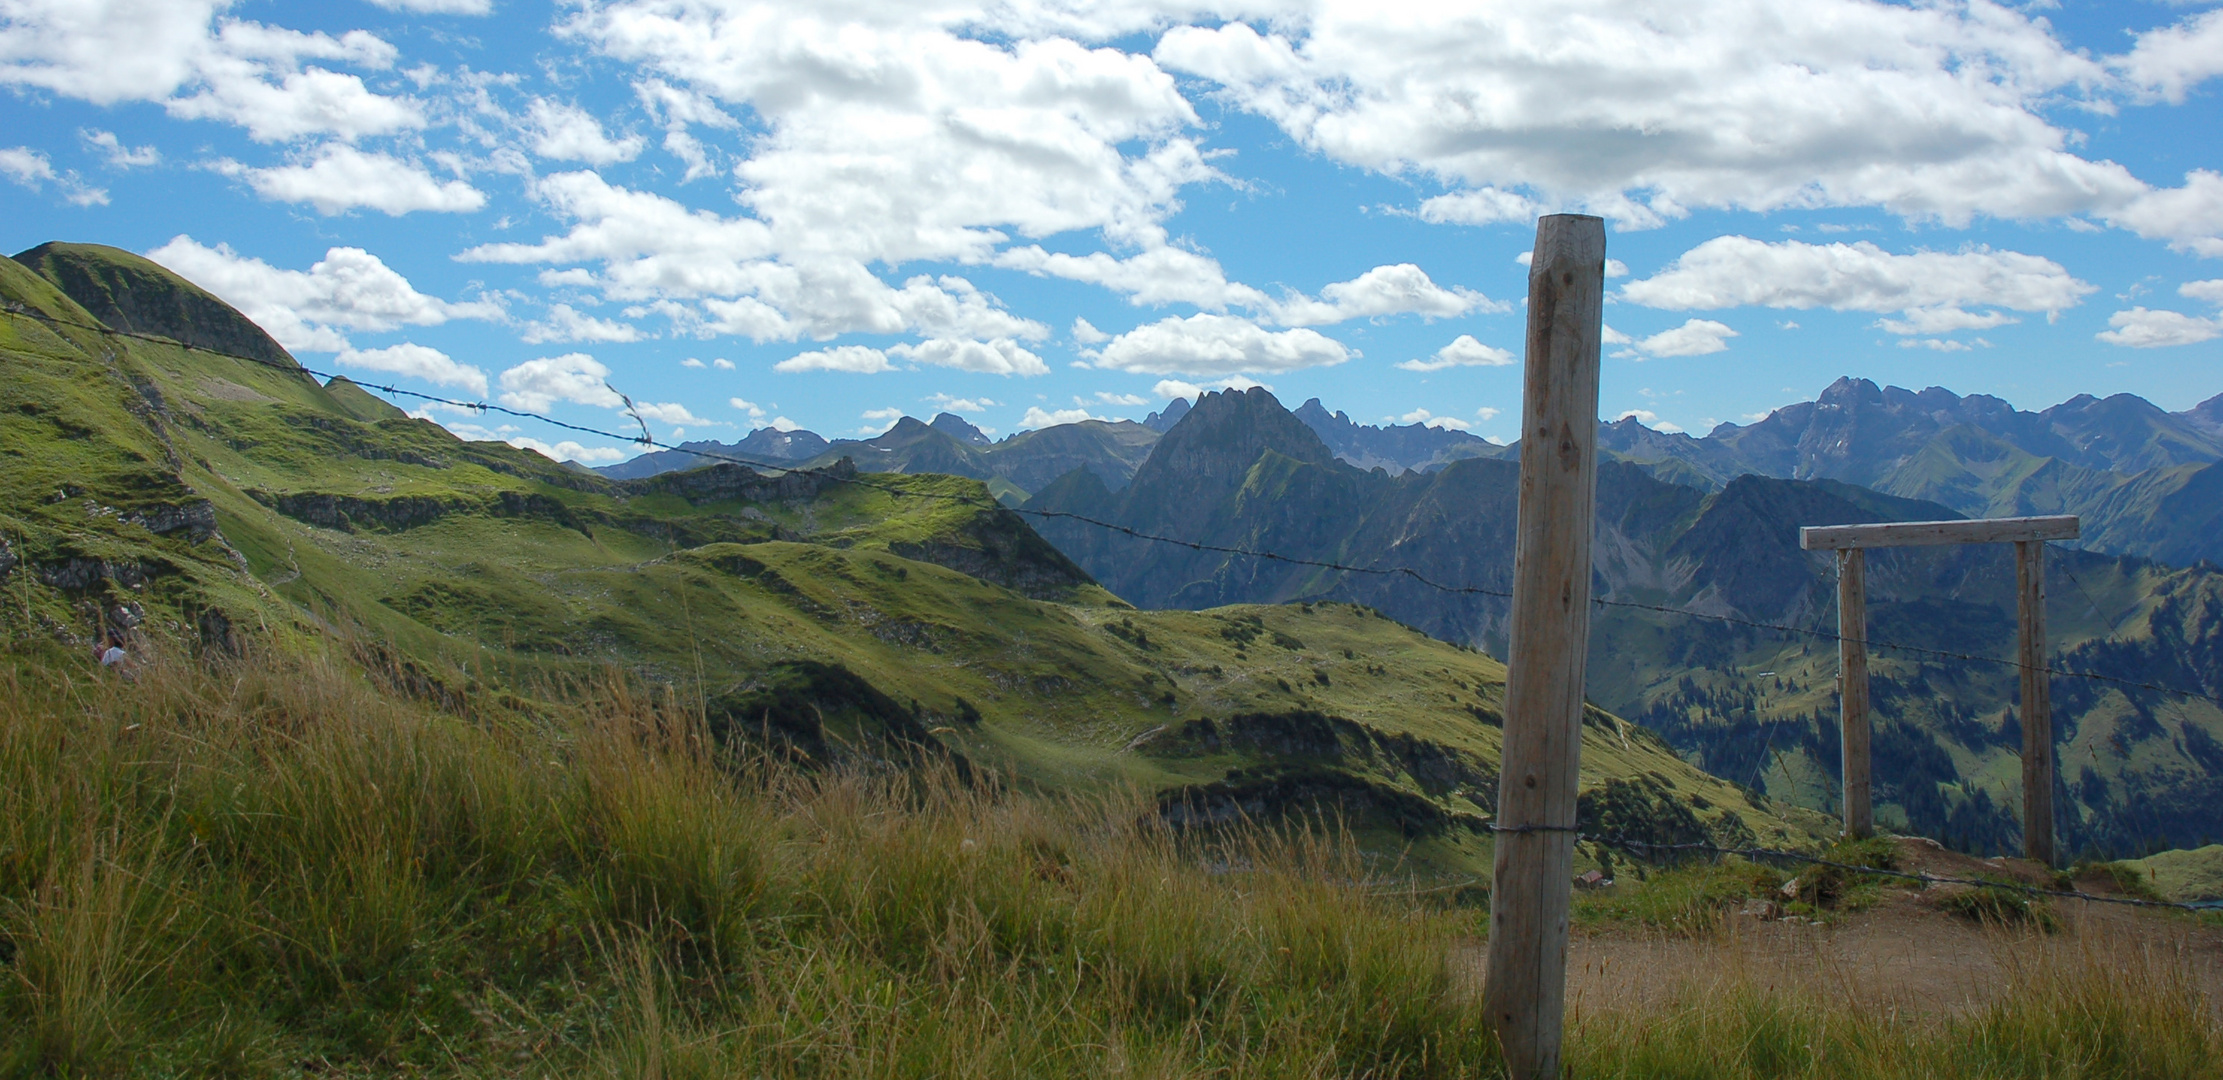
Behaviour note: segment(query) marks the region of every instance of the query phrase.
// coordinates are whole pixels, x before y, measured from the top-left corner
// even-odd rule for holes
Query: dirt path
[[[2223,930],[2171,912],[2061,899],[2052,905],[2063,926],[2059,933],[1988,926],[1940,910],[1914,890],[1890,888],[1878,905],[1822,924],[1733,915],[1719,929],[1696,936],[1672,936],[1636,929],[1578,930],[1570,943],[1568,995],[1570,1013],[1640,1011],[1669,1007],[1732,988],[1846,999],[1878,1012],[1956,1015],[1983,1008],[2011,990],[2018,978],[2047,968],[2173,970],[2188,973],[2223,1021]],[[2012,876],[2050,886],[2037,867],[2014,860],[1981,861],[1908,841],[1902,843],[1901,867],[1952,876]],[[2087,881],[2077,886],[2088,892],[2112,891]]]

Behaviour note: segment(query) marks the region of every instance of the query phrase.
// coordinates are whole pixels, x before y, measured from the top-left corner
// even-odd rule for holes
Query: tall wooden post
[[[1839,579],[1838,583],[1843,811],[1845,836],[1865,839],[1873,834],[1870,771],[1871,762],[1868,672],[1867,668],[1864,569],[1864,550],[1855,546],[1838,551]]]
[[[2045,625],[2045,542],[2027,539],[2016,543],[2018,618],[2018,661],[2021,673],[2022,768],[2024,792],[2023,827],[2025,858],[2051,866],[2054,859],[2052,806],[2054,765]]]
[[[1557,1080],[1563,1028],[1565,975],[1591,581],[1605,238],[1602,218],[1554,214],[1540,219],[1530,271],[1515,565],[1487,972],[1484,1006],[1501,1042],[1513,1080]]]

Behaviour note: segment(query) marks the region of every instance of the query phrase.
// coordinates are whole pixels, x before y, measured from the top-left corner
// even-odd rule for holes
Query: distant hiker
[[[135,671],[119,631],[109,630],[101,641],[95,644],[94,652],[97,660],[104,669],[115,669],[127,678],[134,677]]]

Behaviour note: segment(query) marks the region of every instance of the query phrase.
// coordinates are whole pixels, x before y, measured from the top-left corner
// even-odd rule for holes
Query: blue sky
[[[731,440],[774,421],[851,437],[948,408],[999,434],[1085,416],[1137,418],[1196,388],[1264,383],[1291,406],[1313,395],[1367,423],[1427,421],[1506,439],[1517,403],[1525,252],[1539,212],[1602,213],[1615,265],[1602,411],[1697,433],[1811,396],[1840,375],[1994,395],[2037,409],[2079,393],[2133,392],[2176,410],[2223,391],[2223,10],[2209,3],[1894,5],[1852,1],[1531,4],[1022,1],[999,3],[417,0],[296,4],[208,0],[0,0],[0,243],[13,252],[50,239],[102,242],[149,254],[242,307],[311,366],[621,428],[606,382],[636,400],[659,438]],[[601,464],[632,452],[626,445],[434,410],[453,429]]]

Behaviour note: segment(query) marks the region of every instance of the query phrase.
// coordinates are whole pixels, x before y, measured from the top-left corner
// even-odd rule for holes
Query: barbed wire
[[[1425,587],[1448,594],[1512,599],[1510,590],[1439,582],[1411,566],[1366,566],[1155,534],[1075,512],[1009,506],[995,499],[918,490],[820,470],[801,470],[792,462],[770,462],[654,440],[643,421],[641,435],[628,435],[484,401],[463,401],[381,383],[364,382],[354,376],[223,351],[155,335],[62,319],[13,302],[0,301],[0,311],[99,334],[136,339],[259,365],[276,371],[324,379],[344,378],[359,387],[449,407],[525,419],[566,430],[754,469],[806,473],[830,481],[874,489],[891,496],[939,501],[1045,519],[1070,520],[1147,542],[1351,574],[1408,578]],[[1870,638],[1850,638],[1835,632],[1671,606],[1593,597],[1593,605],[1690,618],[1924,657],[2023,669],[2019,660],[1911,645]],[[2033,667],[2040,674],[2088,680],[2205,701],[2223,708],[2223,696],[2095,672]],[[626,414],[640,421],[637,411],[629,408]]]

